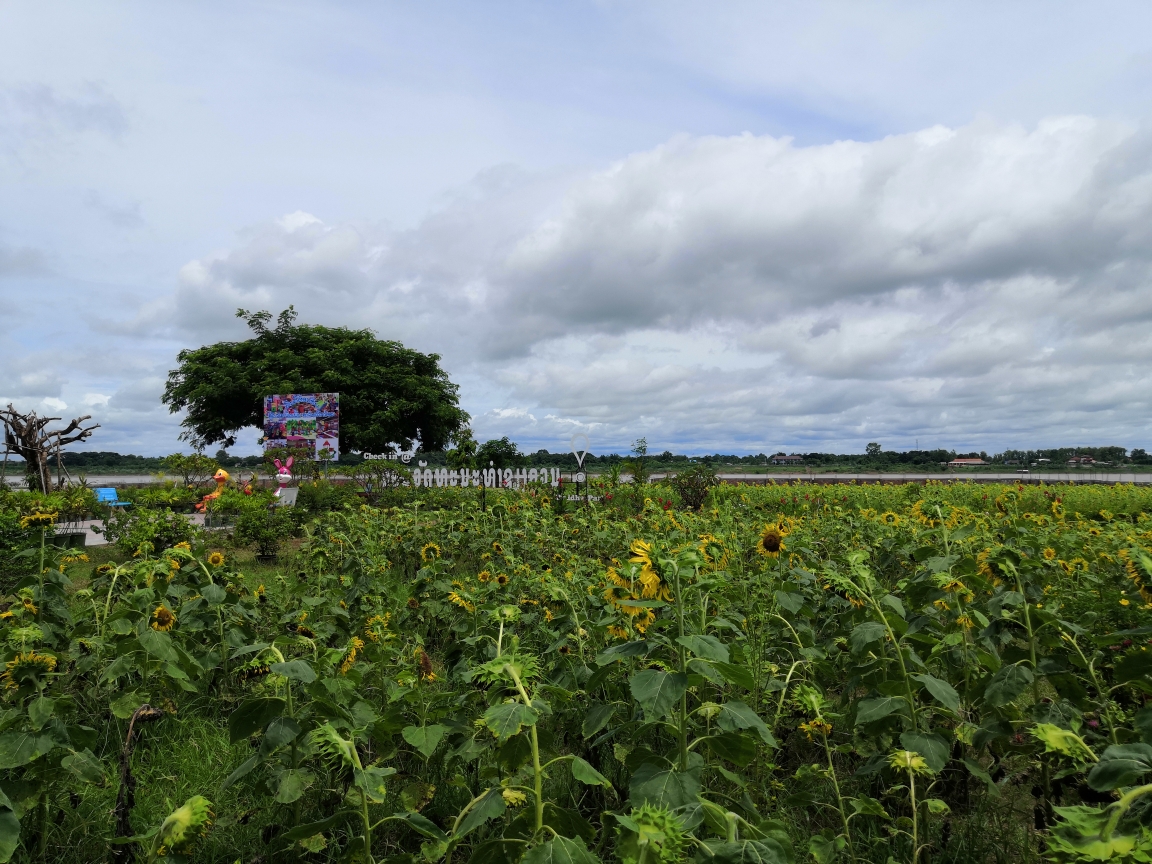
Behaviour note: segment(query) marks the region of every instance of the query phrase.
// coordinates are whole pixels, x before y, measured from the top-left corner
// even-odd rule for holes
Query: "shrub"
[[[311,514],[321,513],[342,508],[345,504],[357,502],[356,487],[336,484],[326,479],[322,478],[313,483],[300,483],[295,508]]]
[[[251,506],[245,508],[237,519],[233,535],[236,543],[247,546],[254,546],[257,555],[270,557],[276,555],[282,542],[294,534],[297,524],[289,508]]]
[[[198,530],[183,515],[169,511],[137,507],[115,509],[106,522],[103,531],[105,538],[124,552],[135,553],[145,543],[151,544],[152,550],[157,551],[172,547],[181,542],[192,542]]]
[[[698,464],[686,471],[680,472],[669,479],[668,483],[681,499],[685,507],[697,511],[701,509],[711,489],[716,486],[719,482],[715,472],[710,465]]]

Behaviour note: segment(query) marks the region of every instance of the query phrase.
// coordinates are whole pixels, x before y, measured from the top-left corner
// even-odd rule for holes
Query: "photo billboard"
[[[339,458],[339,393],[314,393],[310,394],[291,394],[267,396],[264,400],[264,429],[263,443],[266,450],[272,448],[302,448],[308,451],[312,458],[335,460]]]

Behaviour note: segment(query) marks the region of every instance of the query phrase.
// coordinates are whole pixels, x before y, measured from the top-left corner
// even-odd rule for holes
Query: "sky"
[[[101,427],[85,448],[158,455],[180,450],[180,419],[159,401],[180,349],[246,337],[236,309],[298,310],[300,322],[363,328],[441,357],[480,440],[507,435],[527,450],[565,451],[574,432],[589,435],[592,452],[622,452],[643,435],[655,452],[861,452],[870,440],[892,449],[1001,450],[1012,447],[1103,445],[1152,448],[1152,8],[1145,3],[617,2],[42,3],[7,0],[0,16],[0,403],[68,418],[89,413]],[[257,430],[245,430],[232,452],[255,453]]]

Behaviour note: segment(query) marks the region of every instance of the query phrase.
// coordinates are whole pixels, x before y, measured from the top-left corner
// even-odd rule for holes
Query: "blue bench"
[[[103,487],[95,489],[97,503],[114,508],[131,506],[131,502],[119,501],[117,489],[113,487]]]

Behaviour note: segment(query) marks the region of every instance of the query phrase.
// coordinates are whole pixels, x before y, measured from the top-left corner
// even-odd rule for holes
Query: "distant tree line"
[[[839,454],[815,452],[743,455],[718,453],[692,456],[667,451],[646,456],[655,471],[684,468],[692,464],[703,464],[719,469],[728,466],[767,466],[774,455],[793,455],[802,457],[804,467],[933,470],[957,458],[980,458],[992,465],[1027,466],[1044,459],[1054,466],[1066,464],[1073,456],[1091,456],[1097,463],[1152,465],[1152,455],[1141,448],[1129,450],[1118,446],[1009,450],[991,455],[986,452],[962,452],[942,449],[898,451],[885,450],[878,444],[870,444],[864,454]],[[573,453],[540,449],[530,453],[521,453],[516,443],[505,437],[476,445],[474,459],[477,467],[487,467],[490,463],[499,468],[559,467],[565,470],[576,470],[577,460]],[[64,451],[64,466],[70,470],[97,469],[118,469],[128,471],[158,471],[164,468],[164,457],[153,457],[104,451]],[[212,457],[224,468],[255,468],[261,466],[263,455],[231,456],[222,448]],[[597,455],[589,453],[585,458],[584,467],[594,471],[626,462],[632,455],[614,453]],[[417,450],[411,463],[424,462],[433,467],[448,465],[451,451],[426,452]],[[342,453],[337,465],[353,466],[365,460],[359,453]],[[20,463],[18,457],[10,457],[10,463]]]

